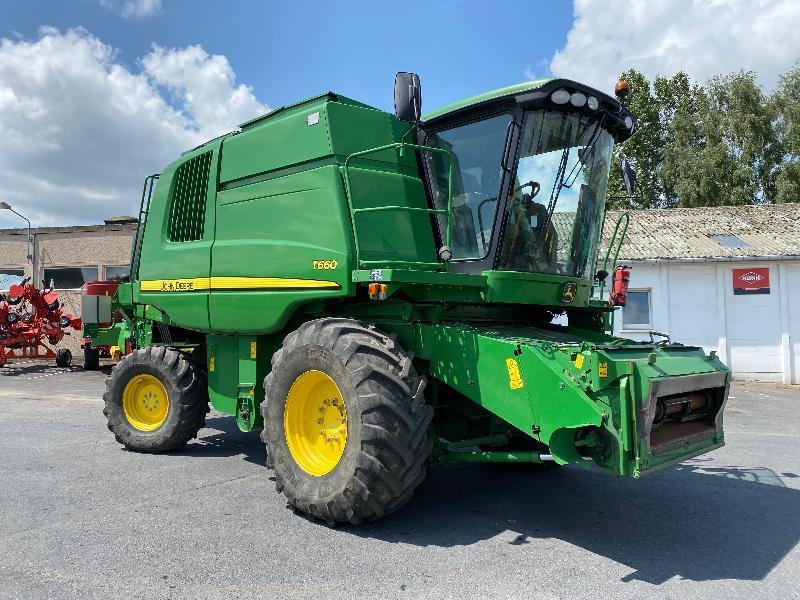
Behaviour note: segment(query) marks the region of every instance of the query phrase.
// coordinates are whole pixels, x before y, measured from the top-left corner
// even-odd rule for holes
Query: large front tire
[[[306,323],[286,337],[282,347],[272,358],[272,369],[264,381],[265,399],[261,407],[264,424],[262,437],[267,449],[267,466],[275,471],[276,488],[286,496],[290,507],[331,524],[339,522],[357,523],[376,519],[403,506],[425,477],[425,464],[433,445],[426,432],[434,411],[424,401],[425,379],[417,375],[412,363],[413,355],[405,352],[388,336],[374,328],[350,319],[325,318]]]
[[[125,356],[114,367],[106,383],[104,414],[108,421],[108,428],[114,433],[116,441],[132,450],[151,453],[163,453],[180,447],[197,436],[198,431],[204,426],[208,407],[207,385],[205,376],[176,350],[160,346],[151,346],[136,350]]]

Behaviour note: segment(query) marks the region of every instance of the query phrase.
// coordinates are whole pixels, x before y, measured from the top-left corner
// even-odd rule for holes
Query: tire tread
[[[355,471],[346,484],[334,497],[318,502],[310,502],[294,495],[294,487],[277,466],[271,441],[266,426],[261,436],[267,447],[267,466],[275,471],[276,489],[286,496],[288,506],[329,524],[344,522],[356,524],[377,519],[403,506],[424,479],[427,459],[432,449],[432,441],[427,433],[434,411],[424,400],[425,378],[418,375],[413,365],[413,353],[403,351],[394,336],[386,335],[374,326],[347,318],[329,317],[307,322],[285,337],[283,345],[272,357],[273,372],[281,369],[283,360],[294,349],[307,345],[321,346],[335,353],[344,365],[363,409],[361,413],[361,443],[356,460]],[[265,400],[261,408],[263,417],[267,420],[267,402],[284,400],[272,397],[271,390],[274,379],[271,371],[264,380]]]
[[[162,453],[171,451],[181,447],[196,437],[199,431],[205,424],[205,416],[209,411],[206,380],[204,375],[175,349],[158,346],[149,346],[138,349],[127,355],[113,368],[110,376],[106,381],[106,389],[103,396],[104,404],[104,414],[107,419],[107,427],[114,435],[117,442],[132,450],[147,453]],[[124,418],[119,407],[122,401],[114,390],[118,383],[118,378],[128,376],[132,366],[134,370],[133,375],[143,372],[155,372],[172,381],[179,394],[168,399],[177,406],[178,418],[170,427],[156,430],[159,435],[144,435],[130,425]]]

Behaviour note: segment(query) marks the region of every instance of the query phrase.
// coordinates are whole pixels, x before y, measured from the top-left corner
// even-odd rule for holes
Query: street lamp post
[[[27,222],[28,231],[27,238],[27,258],[28,262],[32,264],[33,260],[32,244],[31,227],[31,222],[23,215],[13,209],[7,202],[0,201],[0,210],[8,210],[23,219]]]

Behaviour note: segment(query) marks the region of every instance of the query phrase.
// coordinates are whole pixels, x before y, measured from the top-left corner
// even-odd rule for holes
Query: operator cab
[[[613,146],[631,136],[636,122],[622,103],[591,88],[562,78],[530,82],[461,102],[431,114],[418,124],[419,144],[448,150],[454,161],[450,223],[453,272],[476,273],[493,270],[535,273],[591,280],[602,229]],[[437,209],[447,209],[448,161],[446,155],[427,153],[420,158],[431,206]],[[447,216],[434,216],[439,246],[444,244]]]

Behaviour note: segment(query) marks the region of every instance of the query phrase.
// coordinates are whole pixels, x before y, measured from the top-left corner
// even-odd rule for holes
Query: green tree
[[[708,111],[708,99],[702,86],[692,82],[686,73],[680,71],[671,77],[657,77],[654,83],[655,93],[655,101],[658,107],[664,143],[659,171],[662,192],[661,207],[672,207],[679,204],[678,190],[685,178],[687,168],[692,168],[693,158],[703,147],[703,138],[701,132],[701,125]]]
[[[686,73],[680,72],[671,77],[657,77],[651,85],[644,75],[632,68],[622,73],[621,78],[631,82],[631,92],[627,106],[637,118],[637,129],[635,135],[623,145],[616,146],[610,184],[611,196],[625,196],[621,175],[621,157],[626,157],[637,171],[639,187],[635,199],[617,198],[611,201],[614,208],[667,208],[680,204],[678,188],[686,188],[686,174],[694,168],[694,161],[704,142],[701,125],[705,121],[709,106],[708,99],[702,86],[692,82]]]
[[[753,72],[741,72],[712,78],[704,88],[695,85],[675,111],[675,116],[670,124],[664,169],[673,197],[672,206],[696,206],[750,204],[766,201],[771,197],[774,187],[774,167],[778,158],[777,140],[772,122],[774,113],[757,83]]]
[[[653,97],[650,83],[642,73],[634,69],[628,69],[620,77],[631,84],[631,91],[627,99],[627,105],[638,121],[635,135],[623,144],[615,146],[609,185],[610,205],[614,208],[653,208],[661,205],[662,191],[658,176],[658,167],[662,160],[663,140],[663,130],[658,109]],[[629,160],[637,173],[637,183],[636,198],[627,198],[622,179],[621,160],[623,156]]]
[[[777,87],[770,100],[775,114],[775,126],[780,152],[780,161],[775,170],[775,188],[773,202],[800,202],[800,62],[789,71],[781,76]]]
[[[670,77],[657,77],[651,85],[639,71],[629,70],[621,75],[633,83],[629,106],[640,121],[634,137],[616,150],[611,185],[612,195],[623,195],[619,166],[621,156],[627,156],[638,171],[642,197],[631,201],[617,200],[615,206],[638,208],[748,204],[800,197],[800,78],[800,67],[781,77],[781,84],[772,99],[767,99],[758,84],[754,73],[745,71],[712,78],[704,87],[692,81],[685,72],[679,72]]]
[[[757,82],[755,72],[740,72],[734,74],[712,78],[707,87],[711,101],[707,129],[722,137],[722,143],[728,154],[731,172],[724,188],[729,198],[722,198],[720,204],[750,204],[768,201],[774,194],[774,168],[780,161],[780,150],[774,124],[775,114]]]

